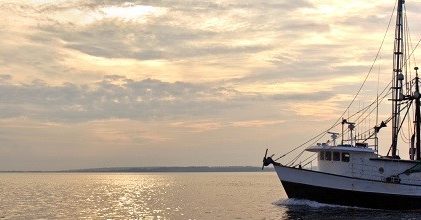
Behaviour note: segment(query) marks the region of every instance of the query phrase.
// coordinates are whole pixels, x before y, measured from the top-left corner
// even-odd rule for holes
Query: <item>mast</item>
[[[397,146],[398,136],[400,121],[400,103],[403,99],[402,84],[404,77],[402,73],[403,65],[404,35],[403,10],[403,6],[406,0],[398,0],[396,21],[395,36],[394,46],[393,63],[393,74],[392,97],[392,142],[391,147],[392,153],[392,157],[395,158],[397,157]]]
[[[415,101],[415,115],[416,141],[416,160],[420,160],[420,153],[421,139],[420,134],[421,136],[420,119],[421,121],[420,104],[420,99],[419,86],[418,67],[415,67],[416,74],[415,81],[415,91],[414,95]]]

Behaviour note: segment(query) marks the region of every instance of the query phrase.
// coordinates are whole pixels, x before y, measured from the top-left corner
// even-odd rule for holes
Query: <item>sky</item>
[[[338,118],[360,86],[374,59],[386,29],[395,1],[356,0],[351,2],[331,0],[265,0],[162,0],[120,1],[94,0],[74,1],[23,0],[19,1],[0,1],[2,18],[0,24],[0,170],[55,170],[100,167],[129,166],[253,165],[259,167],[265,149],[269,147],[271,153],[283,154],[326,128]],[[375,94],[378,83],[381,88],[390,81],[392,67],[393,31],[389,31],[378,61],[363,90],[369,94]],[[407,14],[414,45],[421,35],[421,27],[417,22],[421,17],[415,13],[421,9],[421,1],[407,1]],[[360,95],[350,111],[356,111],[374,97]],[[374,126],[374,118],[370,118],[365,127]]]

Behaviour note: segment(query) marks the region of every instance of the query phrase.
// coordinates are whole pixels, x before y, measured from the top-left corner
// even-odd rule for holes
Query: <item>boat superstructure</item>
[[[405,12],[405,0],[397,0],[394,11],[396,18],[394,41],[392,80],[381,93],[377,92],[377,97],[368,105],[351,116],[345,117],[346,112],[359,94],[361,89],[357,93],[349,106],[333,125],[315,137],[303,144],[276,158],[267,155],[267,149],[263,160],[263,166],[273,164],[276,171],[289,198],[307,199],[325,203],[385,209],[421,209],[421,125],[420,98],[418,67],[410,67],[408,60],[416,48],[411,49],[408,45],[407,29],[407,22]],[[399,139],[404,123],[410,127],[409,159],[402,159],[399,154],[399,150],[403,150],[399,143]],[[391,128],[391,143],[386,156],[379,155],[379,134],[386,127]],[[367,112],[375,112],[376,116],[375,125],[362,134],[356,132],[356,127],[364,121]],[[392,109],[390,117],[379,120],[378,112],[379,102],[383,101],[387,96],[391,102]],[[299,149],[303,150],[286,162],[281,160]],[[330,140],[324,143],[317,143],[326,133],[331,135]],[[306,151],[310,156],[302,158]],[[336,129],[341,131],[337,133],[332,131]]]

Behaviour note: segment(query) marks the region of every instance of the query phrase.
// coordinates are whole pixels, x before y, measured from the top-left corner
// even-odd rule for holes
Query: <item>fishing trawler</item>
[[[312,200],[322,203],[381,209],[421,209],[421,143],[420,80],[418,74],[418,67],[410,66],[408,61],[418,45],[412,51],[408,45],[408,29],[405,11],[405,0],[397,0],[391,19],[396,16],[394,42],[392,80],[381,93],[377,92],[377,97],[365,107],[348,117],[344,117],[360,92],[361,88],[354,97],[349,106],[332,126],[303,144],[276,158],[267,155],[267,148],[263,161],[263,166],[273,165],[284,189],[289,198]],[[379,134],[388,129],[385,127],[391,128],[391,144],[386,155],[379,155]],[[362,134],[356,134],[356,128],[365,120],[366,116],[375,112],[376,116],[376,124]],[[392,107],[392,112],[389,118],[379,119],[379,104],[388,96]],[[404,147],[400,143],[399,138],[405,121],[410,128],[408,147]],[[399,152],[409,148],[408,159],[401,158]],[[316,143],[325,136],[330,134],[330,140],[325,143]],[[303,158],[304,153],[311,155]],[[342,130],[334,133],[334,129]],[[292,152],[298,154],[291,157]],[[284,160],[289,157],[289,161]]]

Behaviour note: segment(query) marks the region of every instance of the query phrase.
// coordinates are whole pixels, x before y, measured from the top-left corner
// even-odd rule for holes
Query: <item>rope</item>
[[[395,11],[396,5],[397,4],[395,4],[390,17],[385,34],[384,35],[381,43],[374,59],[373,62],[370,67],[368,72],[365,77],[357,92],[347,107],[343,112],[339,118],[334,122],[333,126],[332,126],[320,133],[314,137],[308,140],[302,144],[292,149],[286,153],[275,159],[275,161],[276,161],[297,150],[301,148],[317,138],[320,137],[320,140],[324,135],[324,134],[333,128],[337,126],[343,117],[347,112],[355,101],[356,99],[359,95],[366,83],[368,78],[370,75],[383,47],[387,34],[389,31],[393,16]],[[303,152],[302,152],[298,154],[301,156]]]
[[[353,98],[350,103],[345,110],[332,126],[328,129],[295,148],[280,157],[275,160],[277,160],[300,148],[313,140],[317,138],[316,142],[322,138],[326,132],[340,124],[337,122],[339,122],[351,107],[362,90],[365,85],[370,74],[378,58],[388,32],[389,31],[394,12],[396,8],[396,3],[389,21],[388,26],[378,51],[369,70],[364,79],[356,94]],[[408,65],[411,65],[410,60],[412,56],[415,63],[415,57],[414,53],[417,48],[421,42],[421,36],[414,48],[412,46],[412,40],[409,34],[409,27],[406,14],[406,6],[405,9],[405,21],[407,25],[405,25],[407,34],[405,40],[411,44],[407,46],[406,51],[408,51],[412,48],[412,50],[408,57],[406,52],[404,64],[406,72],[406,82],[407,92],[411,90],[412,85],[407,81],[408,77],[407,78]],[[377,99],[369,105],[361,109],[356,113],[351,116],[348,116],[348,119],[358,114],[360,115],[354,120],[356,120],[355,124],[357,125],[362,123],[368,117],[372,114],[374,110],[378,109],[378,104],[379,100]],[[407,104],[398,112],[401,112],[407,108],[407,112],[404,118],[406,117],[411,105],[409,104],[412,102],[400,103],[403,104]],[[305,149],[299,153],[290,163],[294,164],[301,156],[304,153]],[[389,87],[393,80],[392,79],[380,94],[380,96],[377,91],[377,97],[382,96],[385,91]],[[313,157],[317,153],[315,153],[304,159],[301,163],[305,162]],[[403,139],[410,140],[407,136],[401,132],[401,139],[408,143]],[[380,103],[391,93],[389,91],[386,95],[381,98]],[[303,166],[307,165],[318,158],[315,157]],[[408,124],[408,136],[411,132],[411,128]],[[370,111],[371,107],[377,102],[377,106]],[[371,128],[361,134],[361,135],[371,131],[373,129]],[[385,120],[389,122],[393,117],[393,116]],[[399,128],[400,130],[403,125],[403,121]],[[368,110],[369,114],[365,115]],[[411,76],[411,71],[409,71]],[[410,117],[408,114],[408,118]]]
[[[311,144],[312,145],[313,145],[319,141],[319,140],[325,136],[326,132],[330,130],[333,127],[335,127],[341,123],[337,123],[329,129],[320,134],[312,139],[311,141],[312,141],[317,138],[318,139]],[[291,164],[291,165],[295,163],[305,151],[305,149],[304,149],[295,157],[289,162],[288,161],[287,165]],[[376,99],[374,102],[357,112],[350,116],[349,117],[351,118],[360,113],[363,111],[365,112],[365,111],[369,109],[370,105],[371,106],[378,101]],[[380,103],[391,93],[388,93],[384,95],[379,101]],[[382,90],[381,95],[383,94],[391,83],[392,81]],[[275,161],[281,159],[283,156],[280,157],[275,159]],[[370,112],[370,115],[375,109],[374,107]],[[308,142],[307,142],[301,145],[304,145],[310,142],[309,140]],[[364,132],[363,134],[367,133],[368,132]],[[349,130],[347,128],[347,130],[345,132]]]

